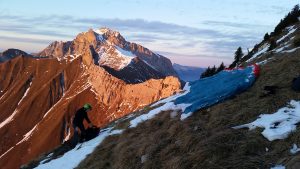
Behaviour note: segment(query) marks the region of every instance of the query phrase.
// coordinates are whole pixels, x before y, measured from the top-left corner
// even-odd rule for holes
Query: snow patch
[[[100,97],[99,96],[99,95],[97,91],[96,90],[92,84],[90,90],[90,91],[96,95],[96,97]],[[90,83],[90,82],[89,81],[89,83]],[[96,99],[97,99],[98,98],[96,98]]]
[[[12,114],[10,116],[0,123],[0,128],[1,128],[12,121],[13,121],[14,116],[18,113],[18,109],[16,108]],[[29,91],[32,84],[32,82],[30,82],[29,86],[26,90],[23,96],[18,103],[18,107],[20,104],[24,99],[27,95]]]
[[[173,101],[177,98],[182,96],[190,92],[190,88],[189,83],[186,83],[184,90],[186,90],[184,93],[178,94],[172,96],[162,100],[150,106],[152,107],[156,106],[160,104],[165,104],[150,111],[146,114],[142,114],[142,115],[136,117],[130,121],[130,126],[128,127],[132,128],[136,127],[139,124],[143,122],[153,118],[156,115],[163,111],[171,110],[176,111],[180,111],[181,109],[182,113],[187,107],[191,105],[192,104],[179,104],[175,105]]]
[[[266,147],[265,150],[267,152],[270,150]]]
[[[148,159],[148,155],[146,154],[144,155],[142,155],[141,158],[141,163],[145,163]]]
[[[67,152],[61,157],[53,160],[47,163],[41,164],[35,168],[38,169],[56,169],[58,168],[71,169],[75,168],[81,161],[85,159],[88,154],[92,153],[97,146],[102,143],[103,140],[107,137],[111,135],[121,134],[124,130],[112,130],[112,128],[108,128],[106,129],[102,129],[100,132],[99,136],[91,140],[78,145],[73,149],[68,152]]]
[[[81,55],[75,55],[77,54],[73,55],[69,55],[70,59],[70,63],[71,62],[80,56]]]
[[[260,50],[257,52],[248,60],[245,62],[249,62],[253,60],[257,57],[266,52],[268,49],[270,45],[268,44],[266,45],[264,45],[261,50]]]
[[[281,165],[277,165],[273,167],[270,168],[273,169],[285,169],[285,166]]]
[[[69,140],[71,136],[71,129],[69,128],[67,128],[67,133],[68,133],[66,137],[64,138],[63,142],[65,142]]]
[[[112,30],[108,28],[101,28],[100,29],[96,29],[92,30],[97,34],[98,34],[98,37],[100,41],[105,41],[105,39],[103,37],[104,34],[107,33],[108,33],[116,37],[118,37],[120,33],[116,31]]]
[[[29,86],[26,90],[23,96],[18,103],[18,107],[19,105],[24,99],[27,95],[29,91],[32,84],[32,82],[30,82]]]
[[[103,28],[99,28],[101,29],[97,29],[93,30],[94,32],[100,35],[102,35],[110,30]]]
[[[295,154],[300,151],[300,147],[299,149],[296,144],[293,144],[292,148],[290,149],[290,153],[293,154]]]
[[[16,144],[17,145],[21,144],[23,142],[28,140],[31,136],[34,130],[36,129],[37,125],[35,125],[32,129],[23,136],[23,139]]]
[[[109,48],[107,49],[103,47],[102,46],[98,52],[99,58],[99,64],[104,65],[110,66],[113,65],[117,65],[119,70],[122,69],[130,64],[133,58],[138,57],[135,55],[130,51],[125,50],[117,46],[109,46]],[[114,54],[111,54],[112,53]]]
[[[190,113],[186,113],[182,114],[180,119],[182,120],[186,119],[186,118],[191,116],[193,113],[194,112],[188,112]]]
[[[4,156],[14,148],[14,146],[12,147],[0,156],[0,159]]]
[[[285,53],[291,53],[299,49],[300,49],[300,47],[298,47],[296,48],[284,51],[281,52]]]
[[[293,33],[297,30],[297,28],[293,28],[296,26],[291,26],[286,28],[288,31],[288,33],[276,41],[277,45],[279,43]]]
[[[273,59],[271,58],[269,58],[260,62],[258,62],[255,64],[262,65],[263,65],[267,63],[271,60]]]
[[[133,58],[136,57],[131,51],[128,51],[121,48],[117,46],[115,46],[115,49],[117,50],[115,50],[118,56],[118,57],[123,58],[123,59],[119,67],[119,69],[123,69],[125,67],[130,64]]]
[[[170,113],[170,118],[174,118],[179,114],[175,111],[174,111]]]
[[[102,42],[106,41],[105,40],[103,36],[103,34],[107,32],[108,31],[106,31],[103,29],[95,29],[97,30],[93,30],[97,35],[98,40]]]
[[[178,93],[174,95],[161,100],[151,105],[151,107],[154,107],[159,105],[160,104],[170,102],[176,100],[177,98],[182,96],[190,92],[191,85],[190,87],[189,82],[187,82],[183,89],[184,93]]]
[[[11,115],[2,122],[0,124],[0,128],[1,128],[12,121],[14,117],[18,112],[17,108]]]
[[[289,45],[285,45],[287,46],[284,46],[280,48],[274,50],[275,53],[279,53],[286,49]]]
[[[233,126],[234,129],[249,128],[249,130],[252,130],[258,127],[263,128],[264,128],[262,135],[270,141],[287,138],[290,133],[296,130],[296,124],[300,122],[300,103],[299,101],[291,100],[289,104],[289,106],[281,108],[276,112],[272,114],[261,114],[258,119],[250,123],[234,127]]]
[[[152,110],[146,114],[141,115],[137,117],[130,121],[130,128],[133,128],[137,126],[138,124],[153,118],[156,115],[163,111],[172,110],[177,111],[179,110],[184,111],[186,108],[187,107],[191,105],[192,104],[181,104],[175,105],[174,102],[170,102],[165,104],[164,105]]]

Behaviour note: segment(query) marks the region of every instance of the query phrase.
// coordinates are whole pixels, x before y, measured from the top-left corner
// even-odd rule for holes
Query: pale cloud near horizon
[[[31,18],[27,18],[22,16],[10,15],[0,15],[0,21],[7,24],[0,24],[0,37],[1,41],[10,41],[11,43],[4,44],[0,43],[1,48],[14,48],[14,46],[7,46],[12,44],[12,42],[27,44],[22,50],[29,52],[37,52],[41,50],[52,41],[58,40],[71,40],[75,38],[76,34],[86,31],[90,28],[96,28],[104,26],[117,30],[128,40],[134,42],[139,43],[152,50],[157,51],[165,51],[163,53],[174,60],[175,56],[188,57],[191,55],[198,58],[199,62],[204,58],[210,58],[206,56],[209,52],[211,57],[216,57],[217,53],[227,51],[224,53],[218,55],[222,56],[216,59],[223,58],[227,64],[232,59],[224,56],[232,53],[232,47],[245,44],[243,42],[255,42],[256,38],[251,38],[245,35],[228,33],[215,30],[206,29],[202,29],[157,21],[148,21],[141,19],[134,19],[128,20],[95,18],[93,19],[75,18],[71,16],[61,16],[57,15],[49,16],[40,16]],[[210,21],[208,24],[227,24],[223,23]],[[210,48],[215,48],[215,53],[206,51]],[[71,30],[69,31],[60,31],[60,27],[64,27],[64,30]],[[41,36],[38,38],[32,38],[32,36]],[[177,53],[173,50],[176,49]],[[213,62],[207,62],[211,64]]]
[[[272,31],[277,22],[291,9],[290,5],[284,5],[284,0],[268,0],[265,2],[273,5],[263,5],[262,1],[253,1],[249,2],[234,0],[229,0],[219,5],[222,1],[218,0],[204,1],[200,4],[198,1],[192,0],[187,4],[177,0],[171,1],[167,0],[163,1],[156,0],[148,1],[131,0],[127,2],[128,9],[121,8],[123,1],[104,1],[98,13],[95,6],[83,7],[83,2],[77,2],[71,5],[63,1],[60,6],[52,7],[53,3],[33,0],[29,0],[21,5],[10,6],[8,2],[0,1],[0,50],[4,50],[8,48],[18,48],[27,52],[38,52],[54,41],[68,41],[73,39],[81,32],[85,32],[91,28],[108,27],[118,31],[124,36],[126,40],[140,44],[152,50],[160,53],[168,57],[174,62],[185,65],[202,66],[217,65],[223,61],[228,65],[233,59],[233,54],[237,47],[242,46],[246,54],[247,48],[251,48],[262,39],[264,33]],[[43,6],[43,8],[38,8],[29,12],[26,8],[32,7],[33,4],[37,6]],[[89,0],[91,3],[100,1]],[[12,0],[11,3],[15,3],[19,1]],[[71,6],[68,8],[62,8],[67,5]],[[82,16],[79,12],[85,12]],[[156,12],[151,13],[154,8]],[[9,11],[13,8],[13,12]],[[234,8],[232,4],[236,5]]]

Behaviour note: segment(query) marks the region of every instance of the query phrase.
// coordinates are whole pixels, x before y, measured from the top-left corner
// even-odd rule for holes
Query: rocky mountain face
[[[107,28],[103,28],[96,30],[91,29],[87,32],[81,33],[72,41],[64,42],[54,42],[41,52],[37,56],[44,56],[55,57],[59,59],[62,59],[67,56],[72,55],[77,55],[81,54],[84,58],[92,58],[93,63],[102,67],[107,71],[118,78],[130,83],[138,83],[152,78],[157,79],[168,76],[177,76],[170,60],[158,54],[157,54],[142,46],[134,43],[127,42],[120,33]]]
[[[173,94],[179,91],[181,87],[178,78],[170,75],[176,75],[169,60],[153,53],[149,50],[133,43],[126,42],[118,33],[109,31],[101,35],[91,30],[88,32],[79,34],[73,42],[55,42],[36,56],[29,55],[19,50],[7,50],[0,57],[0,107],[1,111],[0,116],[0,166],[13,169],[35,158],[42,153],[49,151],[71,137],[73,130],[71,120],[76,110],[87,102],[93,106],[93,110],[89,115],[92,122],[100,127],[123,116],[155,101]],[[128,61],[129,53],[135,56]],[[129,72],[128,77],[122,70]],[[165,69],[161,63],[167,64]]]

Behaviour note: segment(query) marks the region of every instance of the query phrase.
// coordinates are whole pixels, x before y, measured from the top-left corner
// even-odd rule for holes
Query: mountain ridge
[[[71,42],[55,42],[50,45],[53,50],[49,50],[48,54],[29,55],[25,52],[14,49],[7,50],[10,52],[2,52],[5,54],[11,53],[11,55],[2,55],[6,59],[0,63],[0,73],[5,75],[0,78],[0,108],[4,109],[0,115],[0,137],[6,139],[1,139],[0,158],[0,165],[10,168],[17,168],[22,164],[26,163],[41,154],[54,148],[62,143],[65,139],[69,138],[73,130],[71,123],[72,116],[77,109],[87,102],[93,104],[93,112],[89,115],[94,124],[100,127],[148,104],[159,99],[169,96],[179,91],[181,86],[178,78],[174,76],[165,76],[167,75],[156,76],[161,72],[156,71],[138,58],[133,59],[136,63],[134,70],[148,70],[149,76],[144,76],[142,71],[139,81],[130,82],[126,77],[122,79],[115,76],[102,67],[95,64],[95,60],[88,44],[96,36],[77,38],[87,44],[81,45],[74,42],[73,47],[70,46]],[[83,51],[81,52],[70,52],[75,49]],[[86,34],[92,35],[92,32]],[[140,63],[140,67],[136,66]]]
[[[52,43],[46,48],[37,54],[39,56],[44,56],[55,57],[62,60],[67,55],[77,55],[81,54],[85,58],[86,56],[93,59],[88,59],[87,62],[107,68],[106,70],[118,78],[130,83],[138,83],[152,78],[156,79],[168,76],[178,76],[173,68],[171,61],[165,57],[154,53],[148,49],[135,43],[127,42],[123,36],[119,32],[106,28],[102,28],[94,30],[89,28],[88,32],[84,32],[77,35],[73,41],[61,42],[56,41]],[[132,71],[130,80],[118,75],[123,75]],[[142,69],[152,70],[150,74]],[[139,58],[139,62],[135,62],[134,58]],[[138,76],[139,73],[145,75],[145,77]],[[135,65],[142,68],[136,70]]]

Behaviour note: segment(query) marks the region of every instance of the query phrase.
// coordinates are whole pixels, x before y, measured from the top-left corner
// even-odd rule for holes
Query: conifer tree
[[[209,66],[208,67],[200,76],[200,78],[203,78],[208,77],[211,70]]]
[[[264,37],[264,41],[269,41],[270,37],[270,36],[267,32]]]
[[[219,67],[218,67],[216,72],[218,73],[219,72],[225,69],[224,63],[222,62]]]
[[[210,75],[211,76],[213,75],[216,74],[216,68],[215,64],[211,70]]]
[[[243,54],[241,46],[240,48],[239,46],[235,53],[234,60],[237,64],[241,61],[240,60],[244,54]]]
[[[280,21],[276,27],[275,28],[273,33],[271,34],[274,35],[279,35],[282,31],[282,30],[288,26],[289,26],[297,22],[298,22],[298,17],[300,16],[300,12],[299,5],[295,5],[291,12],[290,12],[282,19]]]

